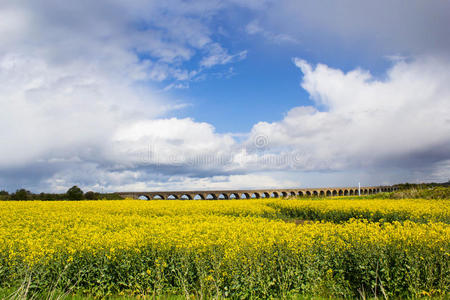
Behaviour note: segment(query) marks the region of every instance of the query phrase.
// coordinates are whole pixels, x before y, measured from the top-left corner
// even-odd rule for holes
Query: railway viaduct
[[[180,191],[160,191],[138,192],[118,192],[117,194],[124,198],[141,199],[145,199],[149,200],[154,199],[181,199],[185,200],[202,199],[234,199],[267,198],[271,197],[275,198],[280,197],[302,197],[337,196],[358,195],[358,187],[344,187],[339,188],[318,188],[296,189],[274,189],[252,190],[212,190]],[[388,192],[396,190],[396,188],[391,186],[373,186],[369,187],[360,187],[361,195],[366,195],[384,192]]]

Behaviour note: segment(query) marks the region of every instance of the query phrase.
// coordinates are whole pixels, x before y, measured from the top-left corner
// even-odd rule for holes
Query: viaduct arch
[[[274,197],[272,198],[295,196],[301,197],[322,196],[337,196],[358,195],[358,187],[343,187],[341,188],[318,188],[296,189],[274,189],[252,190],[220,190],[186,191],[165,191],[131,192],[118,192],[117,194],[124,198],[138,199],[142,198],[150,200],[174,200],[178,199],[185,200],[204,200],[227,199],[255,199]],[[360,187],[361,195],[365,195],[374,194],[382,192],[390,192],[396,190],[397,188],[390,186],[374,186],[370,187]]]

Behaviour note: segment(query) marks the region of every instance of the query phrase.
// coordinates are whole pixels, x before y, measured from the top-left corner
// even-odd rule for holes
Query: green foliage
[[[15,193],[11,195],[10,199],[13,200],[27,200],[31,198],[31,192],[24,189],[17,189]]]
[[[319,244],[301,254],[296,254],[282,244],[275,244],[260,255],[248,253],[239,260],[227,261],[225,257],[224,249],[208,249],[204,252],[191,252],[175,249],[160,251],[150,248],[141,249],[139,253],[124,251],[115,254],[115,259],[108,259],[109,249],[95,255],[87,253],[78,253],[73,259],[74,263],[66,263],[64,259],[52,261],[47,265],[36,265],[30,269],[21,267],[20,263],[15,265],[15,270],[8,274],[9,279],[28,276],[31,283],[29,295],[37,295],[56,288],[61,291],[72,290],[100,298],[121,294],[134,295],[161,295],[174,294],[204,298],[220,298],[225,297],[250,299],[255,298],[288,298],[299,294],[338,298],[357,298],[363,293],[365,297],[382,296],[408,298],[425,294],[444,295],[449,292],[449,262],[439,249],[435,249],[430,245],[420,248],[412,248],[398,241],[381,247],[371,244],[354,244],[352,249],[345,251]]]
[[[79,187],[75,186],[73,186],[68,190],[66,194],[67,194],[67,199],[72,200],[82,200],[83,198],[83,192]]]
[[[393,199],[412,198],[435,199],[450,199],[450,187],[437,186],[439,187],[419,188],[412,188],[408,189],[400,190],[390,193],[390,198]]]
[[[86,200],[95,200],[99,199],[100,195],[99,193],[96,193],[92,191],[89,191],[84,194],[86,195],[84,195]]]
[[[0,196],[6,196],[10,194],[6,191],[5,190],[1,190],[0,192]]]

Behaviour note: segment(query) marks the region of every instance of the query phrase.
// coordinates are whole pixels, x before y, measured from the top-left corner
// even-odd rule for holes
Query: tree
[[[92,200],[93,200],[99,199],[99,194],[92,191],[89,191],[85,193],[85,199]]]
[[[14,200],[27,200],[29,199],[31,195],[30,191],[28,191],[24,189],[17,189],[16,192],[11,195],[11,199]]]
[[[7,191],[3,190],[1,190],[0,193],[0,195],[5,196],[9,195],[9,193]]]
[[[82,200],[83,198],[83,191],[78,187],[77,186],[73,186],[66,192],[67,198],[70,200]]]

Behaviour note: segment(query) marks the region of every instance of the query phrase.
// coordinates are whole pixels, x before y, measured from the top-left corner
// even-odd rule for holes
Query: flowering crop
[[[413,220],[411,221],[426,223],[430,221],[441,221],[446,223],[450,223],[450,200],[401,199],[398,200],[386,199],[357,200],[341,198],[335,198],[331,199],[311,200],[295,200],[291,201],[273,200],[267,204],[277,210],[282,216],[312,220],[324,220],[337,222],[346,221],[352,218],[365,219],[372,221],[385,221],[389,222],[396,221]]]
[[[202,296],[248,297],[288,296],[294,294],[303,294],[346,297],[359,295],[362,288],[373,296],[381,292],[391,295],[447,294],[449,287],[450,228],[446,203],[420,200],[391,201],[385,200],[295,200],[266,199],[262,200],[184,201],[141,201],[137,200],[66,202],[0,202],[0,286],[12,285],[28,273],[32,275],[37,293],[57,284],[62,290],[75,285],[75,290],[102,296],[121,293],[154,295],[171,293]],[[307,221],[300,225],[279,219],[286,216],[314,220],[324,219],[341,222]],[[404,222],[369,222],[375,215]]]

